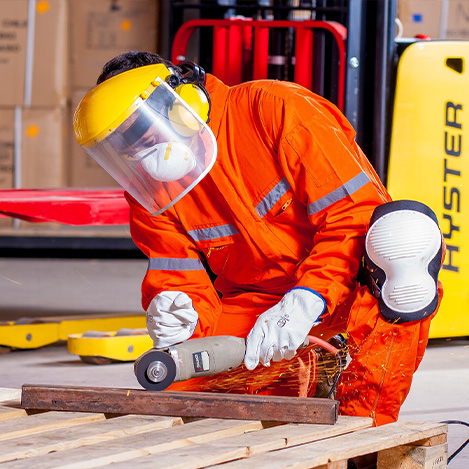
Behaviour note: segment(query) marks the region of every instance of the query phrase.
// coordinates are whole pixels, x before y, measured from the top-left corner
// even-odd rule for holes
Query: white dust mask
[[[194,169],[196,165],[196,159],[190,149],[182,143],[174,141],[160,143],[135,155],[134,158],[139,160],[142,167],[155,181],[168,182],[176,181],[184,177]]]

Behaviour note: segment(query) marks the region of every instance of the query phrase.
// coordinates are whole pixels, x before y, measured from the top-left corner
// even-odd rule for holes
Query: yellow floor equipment
[[[9,321],[0,323],[0,351],[7,352],[13,349],[34,349],[60,341],[66,341],[70,334],[81,333],[91,330],[103,331],[116,330],[124,328],[141,328],[146,327],[146,319],[145,314],[139,313],[116,314],[98,314],[74,315],[55,317],[25,318],[14,321]]]
[[[108,364],[117,361],[134,361],[141,355],[153,347],[153,343],[145,328],[135,329],[129,329],[125,328],[114,332],[110,332],[88,331],[82,334],[72,334],[68,336],[67,347],[69,353],[79,355],[82,360],[87,363],[98,364]]]
[[[393,199],[414,199],[429,205],[437,215],[447,246],[446,258],[440,276],[444,289],[444,295],[440,311],[432,322],[430,337],[435,338],[463,336],[469,335],[469,252],[467,245],[469,226],[469,207],[464,201],[465,181],[469,179],[469,41],[422,41],[410,45],[401,56],[398,68],[387,186]]]

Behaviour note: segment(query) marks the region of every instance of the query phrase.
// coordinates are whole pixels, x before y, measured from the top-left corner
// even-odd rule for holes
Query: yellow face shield
[[[118,120],[118,124],[94,138],[82,144],[87,153],[107,172],[134,198],[153,215],[160,214],[173,205],[199,183],[207,174],[215,162],[217,151],[216,140],[211,130],[193,109],[161,78],[157,77],[153,82],[149,92],[141,93]]]

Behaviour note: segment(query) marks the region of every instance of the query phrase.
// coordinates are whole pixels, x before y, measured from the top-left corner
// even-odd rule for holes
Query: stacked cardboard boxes
[[[402,23],[402,37],[414,37],[418,35],[424,35],[428,36],[432,39],[469,39],[469,0],[399,0],[398,7],[398,17]]]
[[[0,189],[21,188],[51,188],[62,187],[65,182],[65,167],[64,156],[67,139],[65,125],[68,110],[64,106],[48,107],[31,107],[16,106],[16,107],[0,107]]]
[[[146,50],[156,52],[158,43],[159,0],[1,0],[0,17],[0,74],[1,78],[0,97],[0,188],[104,187],[117,184],[80,149],[73,138],[72,115],[79,101],[94,84],[104,63],[118,54],[130,50]]]
[[[0,11],[0,74],[2,78],[0,90],[0,188],[25,187],[43,188],[48,187],[61,187],[65,181],[64,155],[67,130],[65,126],[66,109],[69,92],[68,75],[68,43],[67,36],[68,4],[61,0],[52,0],[33,2],[26,0],[2,0]]]
[[[72,113],[88,90],[94,86],[104,64],[109,60],[121,53],[133,50],[141,50],[156,52],[158,44],[159,0],[71,0],[70,6],[71,54],[71,105]],[[78,145],[71,135],[69,146],[69,153],[68,182],[71,187],[101,187],[117,185],[112,178],[105,173]]]

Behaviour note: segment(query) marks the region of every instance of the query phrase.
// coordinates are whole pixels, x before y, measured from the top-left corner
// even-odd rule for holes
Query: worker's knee
[[[366,240],[366,252],[365,257],[373,287],[373,292],[378,299],[381,313],[385,319],[391,322],[398,323],[420,320],[429,316],[438,308],[438,274],[441,267],[443,252],[443,243],[436,216],[427,205],[414,201],[404,200],[387,203],[376,208],[372,216]]]

